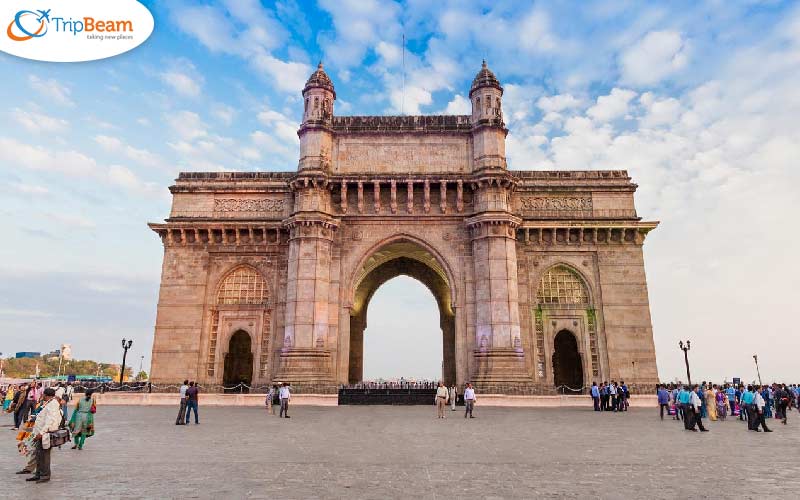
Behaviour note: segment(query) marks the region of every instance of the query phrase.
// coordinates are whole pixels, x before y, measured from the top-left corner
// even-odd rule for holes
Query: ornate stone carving
[[[223,213],[238,212],[283,212],[285,203],[283,199],[272,199],[268,198],[260,199],[241,199],[232,198],[228,199],[214,199],[214,211]]]
[[[523,210],[530,211],[538,211],[542,210],[547,211],[591,211],[593,207],[592,197],[521,197],[520,203]]]

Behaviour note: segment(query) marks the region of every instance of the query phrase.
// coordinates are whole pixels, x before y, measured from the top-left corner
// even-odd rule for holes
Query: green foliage
[[[139,372],[136,377],[136,380],[140,381],[147,380],[148,376],[147,372],[143,370]]]
[[[28,378],[35,375],[37,364],[39,369],[39,376],[43,378],[57,376],[59,367],[59,361],[58,357],[50,358],[40,357],[36,358],[10,358],[3,360],[5,376],[12,378]],[[97,374],[114,377],[119,377],[118,367],[109,363],[100,363],[90,360],[79,360],[65,361],[61,360],[61,375],[97,375]],[[128,378],[133,377],[133,370],[130,366],[125,371]]]

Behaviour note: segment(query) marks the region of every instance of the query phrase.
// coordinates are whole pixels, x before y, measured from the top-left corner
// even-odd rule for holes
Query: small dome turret
[[[322,62],[320,61],[316,70],[311,75],[307,81],[303,90],[303,95],[309,90],[313,88],[321,88],[330,91],[333,95],[335,100],[335,93],[334,86],[331,79],[324,70]]]
[[[488,68],[485,58],[482,62],[481,70],[478,72],[473,80],[470,91],[470,96],[479,89],[490,87],[499,90],[502,96],[503,89],[499,81],[493,72]]]

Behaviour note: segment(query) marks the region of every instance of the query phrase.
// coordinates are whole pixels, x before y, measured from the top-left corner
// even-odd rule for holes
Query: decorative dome
[[[323,88],[333,93],[335,99],[335,92],[333,84],[326,72],[324,71],[322,62],[320,61],[316,70],[309,78],[306,83],[303,92],[304,93],[311,88]]]
[[[494,87],[502,92],[503,90],[498,79],[496,77],[494,73],[489,69],[485,60],[483,60],[481,70],[478,72],[473,80],[470,91],[470,95],[477,89],[485,87]]]

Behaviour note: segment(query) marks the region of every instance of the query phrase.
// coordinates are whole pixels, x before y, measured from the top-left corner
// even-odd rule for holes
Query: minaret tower
[[[289,181],[294,197],[293,213],[284,223],[290,234],[286,290],[285,328],[277,380],[289,380],[301,386],[305,385],[313,387],[330,383],[333,379],[330,347],[337,341],[331,334],[330,315],[331,247],[339,221],[334,215],[331,205],[331,193],[328,187],[331,164],[333,104],[336,97],[333,84],[320,63],[308,80],[302,92],[304,105],[303,119],[298,134],[300,141],[300,157],[297,174]]]
[[[508,132],[503,122],[502,109],[503,88],[484,60],[481,68],[473,80],[469,95],[472,105],[473,164],[474,215],[465,221],[472,241],[476,308],[474,350],[476,372],[474,380],[485,390],[493,390],[493,384],[499,384],[497,388],[509,383],[529,384],[531,380],[526,368],[522,343],[518,299],[516,244],[516,229],[522,220],[512,213],[511,198],[516,179],[507,171],[505,152],[505,139]]]

